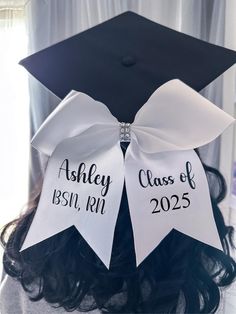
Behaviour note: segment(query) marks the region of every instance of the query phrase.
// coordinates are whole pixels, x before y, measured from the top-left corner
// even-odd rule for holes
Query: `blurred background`
[[[27,0],[0,0],[0,129],[1,143],[0,166],[0,204],[1,208],[0,227],[10,220],[14,219],[25,206],[29,198],[33,196],[40,182],[46,163],[45,157],[41,155],[34,149],[30,147],[30,139],[44,120],[57,105],[61,101],[25,71],[18,63],[22,58],[91,27],[125,11],[131,10],[163,25],[190,35],[208,42],[236,50],[236,0],[230,0]],[[228,188],[227,197],[220,205],[227,224],[236,225],[236,129],[232,126],[212,143],[201,148],[200,152],[204,162],[209,165],[218,168],[226,179]],[[235,98],[235,66],[233,66],[200,93],[225,111],[234,116],[236,111]],[[234,286],[227,293],[224,313],[233,313],[231,307],[236,301],[236,290]]]

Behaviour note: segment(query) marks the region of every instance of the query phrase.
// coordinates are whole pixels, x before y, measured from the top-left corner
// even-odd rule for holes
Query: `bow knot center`
[[[120,122],[120,142],[130,142],[131,138],[131,132],[130,134],[131,128],[131,124],[129,123],[124,122]]]

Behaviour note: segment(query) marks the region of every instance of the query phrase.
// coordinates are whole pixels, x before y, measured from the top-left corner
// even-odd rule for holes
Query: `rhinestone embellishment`
[[[131,137],[130,133],[130,129],[131,129],[130,123],[120,122],[120,141],[123,142],[130,142]]]

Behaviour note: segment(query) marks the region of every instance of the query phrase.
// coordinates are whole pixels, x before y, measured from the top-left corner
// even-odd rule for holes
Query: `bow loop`
[[[225,130],[235,119],[227,114],[191,88],[179,80],[175,79],[164,84],[155,91],[144,105],[140,108],[135,117],[132,128],[136,135],[139,146],[142,151],[148,153],[155,153],[167,151],[184,150],[193,149],[206,144],[213,140]]]
[[[31,143],[33,147],[45,154],[50,156],[58,144],[67,138],[77,136],[88,131],[88,134],[93,134],[92,139],[97,140],[97,144],[100,146],[107,138],[108,134],[110,139],[113,134],[114,142],[118,137],[117,132],[117,127],[119,124],[118,120],[111,114],[107,106],[100,102],[83,93],[72,90],[60,103],[57,107],[47,118],[40,127],[32,139]],[[102,133],[106,132],[106,137],[104,134],[100,137],[97,135],[100,129]]]

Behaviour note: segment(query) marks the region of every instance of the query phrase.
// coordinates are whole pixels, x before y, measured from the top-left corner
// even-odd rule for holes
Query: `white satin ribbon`
[[[47,166],[41,194],[36,213],[22,246],[21,251],[50,237],[74,225],[104,264],[109,269],[115,227],[125,180],[134,238],[137,266],[141,263],[155,248],[173,228],[187,235],[214,247],[223,250],[214,219],[207,180],[202,164],[193,149],[208,143],[216,138],[232,123],[234,119],[182,82],[174,79],[159,87],[137,113],[131,127],[131,141],[126,151],[125,158],[120,147],[120,123],[104,104],[83,93],[72,90],[44,122],[34,136],[31,143],[38,150],[50,157]]]

